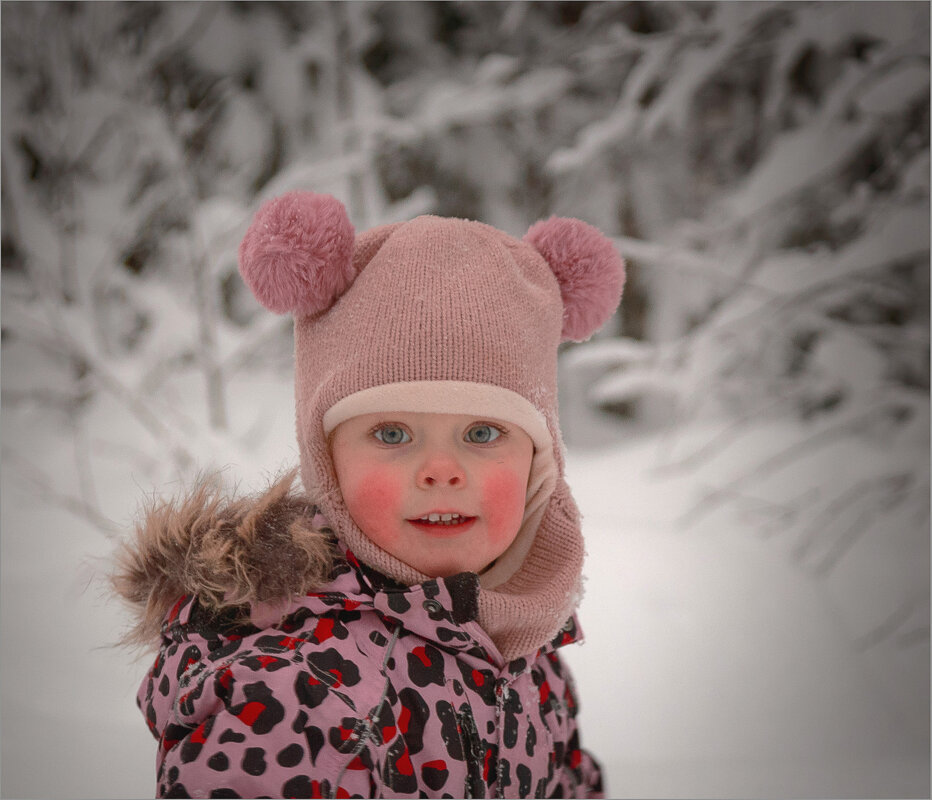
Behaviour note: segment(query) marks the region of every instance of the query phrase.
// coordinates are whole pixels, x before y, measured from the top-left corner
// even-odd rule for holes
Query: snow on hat
[[[341,421],[369,412],[428,412],[492,416],[522,427],[535,444],[524,519],[514,543],[481,578],[478,619],[507,659],[530,653],[554,635],[576,607],[580,594],[583,546],[577,510],[564,480],[563,446],[557,416],[557,348],[561,341],[587,339],[616,310],[624,282],[624,266],[609,238],[580,220],[554,217],[534,224],[522,241],[480,222],[431,216],[380,226],[356,236],[342,203],[330,196],[298,191],[267,201],[258,211],[240,246],[240,273],[261,304],[276,313],[294,313],[297,428],[303,484],[352,551],[365,563],[410,586],[429,578],[372,543],[352,520],[342,499],[329,450],[328,436]]]

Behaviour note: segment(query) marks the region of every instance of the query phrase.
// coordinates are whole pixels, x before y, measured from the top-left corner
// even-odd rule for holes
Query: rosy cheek
[[[524,514],[527,480],[526,476],[522,479],[511,470],[492,473],[482,480],[482,512],[487,522],[487,527],[493,540],[499,542],[510,541],[516,535]]]
[[[373,471],[359,477],[345,497],[350,514],[366,535],[381,542],[388,542],[397,538],[400,525],[396,524],[400,518],[402,494],[401,483],[395,476],[384,471]]]

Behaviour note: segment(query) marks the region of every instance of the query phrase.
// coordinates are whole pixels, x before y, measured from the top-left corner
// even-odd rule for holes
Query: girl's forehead
[[[497,421],[504,422],[504,420],[485,414],[457,414],[417,411],[419,412],[399,411],[378,411],[350,418],[347,422],[356,422],[360,424],[368,424],[380,421],[402,421],[414,424],[435,424],[439,425],[467,423],[479,420]]]

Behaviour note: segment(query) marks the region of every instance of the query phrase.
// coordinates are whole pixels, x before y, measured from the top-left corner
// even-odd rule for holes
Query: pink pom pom
[[[585,341],[614,313],[620,301],[625,278],[625,267],[611,240],[594,227],[577,219],[553,217],[533,224],[523,239],[540,252],[555,274],[559,283],[564,307],[562,335],[564,341]]]
[[[343,205],[335,197],[304,191],[294,191],[268,201],[258,210],[239,247],[239,266],[241,275],[260,303],[272,312],[308,315],[320,313],[330,307],[352,282],[355,276],[353,265],[354,230]]]

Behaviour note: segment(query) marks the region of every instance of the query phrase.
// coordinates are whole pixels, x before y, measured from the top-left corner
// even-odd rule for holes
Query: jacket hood
[[[155,501],[145,507],[132,537],[118,547],[111,581],[114,591],[133,607],[135,622],[124,638],[125,644],[157,645],[161,623],[182,595],[196,595],[204,609],[215,611],[275,605],[325,583],[331,571],[333,554],[332,535],[313,503],[293,490],[297,471],[293,469],[256,496],[231,499],[225,495],[216,477],[200,476],[191,491],[179,499]]]

